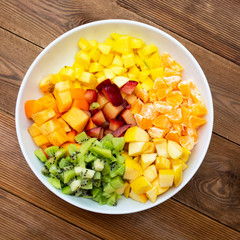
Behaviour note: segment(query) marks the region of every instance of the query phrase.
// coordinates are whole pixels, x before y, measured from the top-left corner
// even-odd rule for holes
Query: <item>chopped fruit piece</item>
[[[117,130],[119,128],[124,125],[124,122],[120,120],[112,119],[110,121],[109,129],[113,131]]]
[[[168,187],[160,187],[159,184],[159,178],[156,178],[152,183],[152,185],[157,187],[157,195],[159,195],[165,192],[170,188]]]
[[[157,111],[162,114],[164,114],[170,112],[173,108],[171,105],[163,101],[156,101],[158,102],[154,102],[154,107],[156,110]]]
[[[150,137],[155,138],[162,138],[167,134],[168,130],[169,129],[162,129],[154,127],[152,127],[148,130],[148,135],[149,133]]]
[[[124,194],[124,192],[126,188],[129,184],[126,182],[125,182],[123,186],[115,190],[116,193],[120,195]]]
[[[58,118],[59,123],[61,124],[61,128],[63,128],[65,132],[70,132],[71,130],[67,123],[62,119],[64,118]]]
[[[127,199],[129,196],[129,194],[131,189],[130,184],[128,184],[125,189],[124,191],[124,195]]]
[[[54,92],[59,93],[66,91],[69,91],[71,89],[71,85],[69,81],[64,81],[56,83],[55,87]]]
[[[85,99],[85,96],[84,98],[85,94],[85,90],[80,88],[71,88],[70,91],[72,99]]]
[[[103,110],[99,110],[92,118],[93,122],[98,126],[101,126],[105,121],[106,123],[106,120],[102,111]]]
[[[65,112],[69,110],[72,104],[72,99],[70,91],[68,90],[69,91],[60,92],[55,94],[57,106],[59,110],[60,114],[61,113]]]
[[[108,134],[112,134],[113,131],[109,129],[105,129],[107,130],[104,130],[104,136],[106,136]]]
[[[101,127],[97,127],[86,131],[86,134],[91,137],[95,138],[99,138],[100,134],[102,128]]]
[[[40,135],[33,137],[33,139],[37,146],[49,145],[50,143],[47,137],[43,135]]]
[[[140,194],[138,195],[133,192],[133,190],[131,190],[129,194],[130,197],[134,200],[139,202],[144,203],[147,201],[147,198],[145,194]]]
[[[73,107],[75,108],[72,108],[66,113],[61,117],[74,129],[78,132],[81,132],[83,130],[87,123],[89,118],[89,116],[81,110],[77,108]]]
[[[183,100],[182,93],[179,91],[175,91],[171,92],[168,96],[167,94],[166,101],[166,102],[173,106],[175,108],[176,108],[181,104]]]
[[[39,109],[35,106],[37,105],[36,102],[38,101],[34,100],[29,100],[25,102],[25,113],[27,117],[27,118],[31,118],[32,114],[36,113],[43,110],[42,108],[40,109]]]
[[[128,152],[129,156],[138,156],[142,154],[144,152],[146,144],[145,146],[145,143],[147,142],[130,142],[128,148]]]
[[[125,99],[128,103],[128,104],[132,105],[137,99],[137,97],[133,94],[129,95],[127,95]]]
[[[104,106],[103,110],[104,114],[108,121],[112,120],[110,119],[115,119],[120,113],[123,109],[123,107],[121,105],[116,107],[117,106],[113,106],[113,104],[109,102]]]
[[[153,124],[152,120],[148,119],[147,119],[143,117],[139,114],[135,114],[136,121],[138,126],[143,129],[146,130],[144,129],[149,129],[151,128]]]
[[[166,139],[174,141],[178,143],[179,143],[180,133],[178,131],[174,130],[170,130],[168,134],[167,132]]]
[[[107,79],[105,80],[99,84],[98,84],[96,88],[98,91],[99,92],[101,92],[103,88],[112,84],[110,79]]]
[[[60,127],[61,129],[61,125],[57,119],[54,119],[50,120],[46,122],[39,126],[39,130],[41,133],[42,134],[46,136],[51,133],[59,129]]]
[[[52,93],[54,89],[54,83],[52,82],[53,74],[51,74],[47,76],[40,81],[39,86],[43,94]]]
[[[144,176],[151,182],[158,176],[157,171],[155,165],[151,165],[145,169],[144,172]]]
[[[131,107],[130,111],[134,114],[136,114],[140,113],[143,105],[143,102],[139,99],[137,99],[131,106]]]
[[[192,150],[195,144],[195,142],[194,137],[188,136],[181,136],[179,139],[179,144],[180,142],[181,146],[189,150]]]
[[[143,175],[143,171],[139,163],[138,163],[130,158],[127,158],[125,161],[125,172],[123,178],[129,180],[134,180],[140,176]]]
[[[203,118],[194,116],[190,116],[189,120],[191,127],[196,129],[200,126],[207,123],[207,120]]]
[[[155,108],[154,110],[154,105],[151,103],[147,103],[143,105],[140,113],[138,113],[144,117],[144,118],[148,119],[153,120],[158,116],[158,112],[157,112]]]
[[[122,126],[116,130],[112,132],[112,135],[115,137],[119,137],[123,136],[124,132],[129,128],[132,126],[130,125],[126,125]]]
[[[165,169],[163,170],[159,170],[159,186],[162,187],[171,187],[173,185],[174,177],[174,170],[170,169],[165,170]]]
[[[148,136],[147,132],[140,128],[136,126],[134,127],[132,127],[128,129],[124,136],[125,140],[125,142],[149,142],[149,134]]]
[[[143,169],[143,170],[147,168],[149,166],[156,160],[157,155],[156,153],[152,153],[150,154],[142,154],[141,157],[141,165]]]
[[[144,55],[148,55],[157,51],[158,51],[158,49],[156,45],[154,44],[150,44],[146,46],[142,49]]]
[[[149,180],[145,177],[143,176],[141,176],[136,179],[132,181],[130,185],[132,189],[135,194],[142,194],[149,190],[152,186],[152,185]]]
[[[157,157],[155,163],[156,168],[157,170],[164,169],[170,169],[171,163],[169,159],[163,156],[159,157]]]
[[[35,137],[39,135],[41,135],[41,133],[39,129],[39,128],[36,123],[33,123],[28,129],[29,134],[33,137]]]
[[[175,109],[165,114],[165,116],[167,116],[170,120],[171,122],[176,123],[181,123],[183,118],[182,115],[182,113],[181,108],[177,108],[179,109]]]
[[[93,118],[90,118],[86,127],[86,130],[89,130],[97,127],[97,125],[95,125],[95,124],[92,119]]]
[[[89,104],[90,104],[97,101],[97,94],[95,90],[91,89],[87,89],[85,93],[85,98]]]
[[[165,116],[163,115],[159,115],[158,117],[154,119],[152,123],[157,127],[164,129],[167,128],[171,128],[172,124],[169,119]]]
[[[191,93],[190,86],[191,82],[187,80],[185,81],[181,81],[178,85],[178,87],[181,92],[183,96],[183,97],[188,98],[190,97],[190,91]]]
[[[60,129],[56,131],[49,134],[48,137],[48,138],[52,145],[57,146],[59,146],[68,141],[68,137],[66,133],[63,129]]]
[[[181,79],[181,77],[179,76],[172,76],[168,77],[164,77],[164,79],[168,87],[176,88]]]
[[[183,179],[182,174],[182,164],[173,164],[174,176],[174,184],[176,187],[180,185]]]
[[[159,157],[163,156],[164,157],[168,157],[167,144],[167,140],[162,138],[160,139],[154,139],[154,143],[157,151],[157,153]]]
[[[120,94],[120,89],[115,84],[111,84],[111,85],[104,87],[102,91],[103,93],[110,101],[114,106],[119,106],[123,103],[123,99],[121,93]]]
[[[145,146],[144,152],[143,153],[145,154],[150,153],[154,153],[155,151],[155,146],[153,142],[147,142]]]
[[[157,197],[158,189],[157,191],[157,186],[153,186],[152,188],[147,191],[146,190],[146,195],[150,201],[154,203],[156,201]]]
[[[74,107],[87,111],[89,110],[89,103],[84,99],[74,99],[73,103],[71,107]]]
[[[169,140],[168,141],[167,147],[168,153],[172,159],[179,159],[182,155],[183,151],[181,146],[177,143],[173,141]]]
[[[135,66],[134,55],[133,53],[128,53],[130,54],[123,54],[122,57],[123,63],[125,68],[129,68]]]
[[[143,102],[147,102],[148,100],[148,92],[144,89],[140,89],[138,90],[137,91],[136,96],[142,100]]]
[[[191,152],[187,149],[183,147],[182,149],[183,151],[182,157],[181,155],[180,160],[182,160],[185,164],[188,160],[189,156]]]
[[[129,81],[121,87],[121,91],[129,95],[131,95],[138,84],[138,82],[134,81]]]
[[[113,83],[117,85],[118,87],[119,88],[120,88],[128,82],[129,82],[129,78],[121,76],[118,76],[113,79]]]
[[[98,92],[97,95],[97,102],[98,102],[100,106],[99,105],[99,109],[102,109],[109,101],[102,93]]]
[[[43,110],[43,111],[32,114],[32,116],[31,116],[34,121],[38,126],[55,117],[56,115],[56,114],[53,109],[45,109],[47,110]]]
[[[132,127],[137,125],[134,115],[132,114],[130,110],[126,109],[121,113],[121,116],[128,125],[129,123]]]
[[[76,143],[75,138],[75,137],[77,134],[77,132],[76,131],[72,129],[71,131],[67,133],[68,138],[68,142],[72,143]]]

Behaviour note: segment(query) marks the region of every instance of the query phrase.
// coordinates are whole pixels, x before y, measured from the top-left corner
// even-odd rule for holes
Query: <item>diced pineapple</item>
[[[153,141],[155,145],[158,155],[159,156],[168,157],[167,144],[167,140],[163,138],[159,139],[153,139]]]
[[[143,175],[143,171],[139,163],[135,161],[130,158],[127,158],[125,161],[125,172],[123,178],[126,179],[130,180],[134,180],[140,176]]]
[[[160,187],[159,184],[159,178],[156,178],[152,183],[152,185],[157,187],[157,195],[159,195],[165,192],[170,188],[168,187]]]
[[[132,127],[127,130],[124,136],[126,142],[138,142],[136,141],[143,142],[149,142],[149,137],[148,133],[144,130],[140,128],[137,126],[133,127]]]
[[[157,171],[155,165],[151,165],[145,169],[144,172],[144,176],[151,182],[158,176]]]
[[[81,83],[77,80],[76,79],[73,83],[73,88],[81,88]]]
[[[157,51],[158,51],[158,49],[156,45],[154,44],[150,44],[146,46],[142,49],[142,51],[144,55],[148,55]]]
[[[112,65],[117,65],[115,66],[123,67],[123,62],[122,58],[118,55],[116,54],[113,60]]]
[[[113,79],[113,83],[114,83],[120,88],[130,80],[129,78],[121,76],[118,76]]]
[[[33,139],[37,146],[49,145],[50,143],[47,137],[43,135],[40,135],[33,137]]]
[[[113,46],[102,43],[99,43],[98,46],[99,49],[103,54],[108,55],[111,51],[112,47]]]
[[[135,194],[142,194],[149,190],[152,186],[152,185],[149,180],[145,177],[143,176],[141,176],[136,179],[132,181],[130,185],[132,189]]]
[[[148,91],[152,89],[154,84],[154,82],[148,77],[146,78],[142,81],[142,84],[141,84],[144,89]]]
[[[56,83],[54,91],[56,93],[58,93],[70,90],[71,89],[71,85],[69,81],[64,81]]]
[[[59,146],[68,141],[68,137],[66,133],[63,129],[58,129],[58,130],[53,132],[49,134],[47,138],[48,138],[48,139],[51,143],[52,145]]]
[[[130,44],[130,37],[125,35],[123,36],[119,36],[121,37],[116,38],[113,44],[113,50],[119,53],[123,54],[127,54],[131,51]]]
[[[146,192],[146,195],[150,201],[154,203],[156,201],[157,197],[157,195],[158,191],[156,186],[154,186]]]
[[[127,72],[127,69],[120,66],[110,66],[109,68],[117,75],[122,75]]]
[[[149,154],[142,154],[141,157],[141,165],[143,169],[143,170],[147,168],[149,166],[156,160],[157,154],[155,153],[151,153]]]
[[[86,51],[90,51],[92,47],[92,46],[85,38],[81,38],[78,43],[79,47],[83,50]]]
[[[157,68],[161,67],[161,62],[160,57],[158,51],[154,53],[153,53],[151,57],[151,58],[153,62],[153,68]]]
[[[50,109],[46,109],[42,111],[36,113],[31,116],[33,120],[38,126],[55,117],[56,115],[55,111],[51,108]]]
[[[111,33],[110,36],[115,40],[121,36],[123,35],[116,33]]]
[[[91,58],[91,57],[90,53],[88,53],[84,51],[80,50],[79,53],[78,51],[75,57],[76,61],[83,66],[86,71],[88,69]]]
[[[174,171],[171,169],[165,169],[163,170],[159,170],[159,186],[162,187],[171,187],[173,185],[174,177]]]
[[[130,73],[136,76],[137,78],[140,72],[140,71],[135,65],[129,68],[129,73]]]
[[[134,59],[136,66],[140,67],[140,66],[144,65],[144,63],[142,59],[141,59],[139,55],[135,55],[134,58]]]
[[[151,69],[151,74],[150,72],[152,80],[155,81],[157,78],[162,77],[163,77],[164,70],[163,67],[159,67],[157,68]]]
[[[129,156],[138,156],[142,154],[144,152],[145,148],[145,143],[147,142],[131,142],[130,141],[129,146],[128,152]]]
[[[39,130],[41,133],[42,134],[46,136],[51,133],[61,128],[61,125],[57,119],[52,119],[48,121],[39,126]]]
[[[36,123],[33,123],[28,129],[29,134],[33,137],[35,137],[39,135],[41,135],[41,131],[40,133],[39,128]]]
[[[111,38],[107,37],[104,42],[106,45],[113,46],[114,40]]]
[[[173,141],[169,140],[167,146],[168,144],[167,149],[168,153],[172,159],[178,159],[182,156],[183,152],[182,147],[177,143]]]
[[[47,76],[40,81],[39,86],[43,94],[50,93],[52,93],[54,89],[54,85],[53,80],[54,75],[52,74],[51,74]]]
[[[176,187],[180,185],[183,179],[182,174],[182,164],[177,164],[175,165],[174,163],[173,167],[174,173],[174,184]]]
[[[156,165],[157,170],[164,169],[170,169],[171,164],[169,159],[168,159],[164,156],[160,156],[162,157],[157,157],[155,163],[155,167]]]
[[[139,71],[138,79],[140,82],[144,82],[144,81],[148,76],[150,73],[149,71],[141,71],[140,73]]]
[[[114,56],[115,55],[111,53],[107,55],[103,54],[101,54],[99,61],[100,64],[106,67],[110,66],[112,64]]]
[[[94,62],[98,62],[100,58],[101,54],[100,50],[96,48],[95,48],[91,50],[89,54],[91,58]]]
[[[66,91],[55,94],[57,106],[59,110],[60,114],[61,113],[65,112],[69,110],[72,104],[72,99],[71,94],[69,89],[68,91]]]
[[[97,48],[98,44],[97,40],[90,40],[88,41],[92,48]]]
[[[81,75],[78,76],[78,80],[83,83],[87,84],[91,84],[95,79],[94,75],[91,73],[83,71],[81,74]]]
[[[131,190],[129,194],[130,197],[134,200],[139,202],[144,203],[147,201],[147,198],[145,194],[140,194],[138,195],[133,192],[133,190]]]
[[[75,73],[73,68],[68,66],[64,66],[66,67],[61,68],[59,72],[60,77],[61,75],[62,80],[66,81],[68,80],[72,81],[75,80]]]
[[[132,38],[130,40],[130,47],[133,49],[138,49],[142,47],[144,42],[143,41],[142,39]]]
[[[103,69],[103,65],[102,67],[98,62],[92,62],[91,64],[90,62],[89,69],[90,74],[91,73],[103,71],[104,67]]]
[[[132,53],[128,54],[124,54],[123,53],[122,58],[124,65],[125,68],[129,68],[135,66],[134,58],[134,54]]]
[[[62,116],[63,119],[74,129],[78,132],[81,132],[84,128],[86,125],[88,121],[89,117],[86,113],[79,109],[75,107],[72,107],[68,112],[63,115]]]
[[[112,79],[116,76],[114,72],[110,69],[105,68],[104,71],[104,73],[107,79]]]

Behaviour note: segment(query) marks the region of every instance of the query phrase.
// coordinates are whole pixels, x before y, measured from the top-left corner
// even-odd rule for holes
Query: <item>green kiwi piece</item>
[[[114,193],[108,198],[107,203],[107,205],[112,206],[116,206],[117,204],[117,200],[118,198],[116,193]]]
[[[75,141],[76,139],[77,143],[81,144],[82,143],[88,141],[88,137],[86,133],[85,132],[82,132],[76,136],[75,137]]]
[[[73,193],[70,186],[67,186],[62,188],[62,193],[66,195],[70,195],[73,194]]]
[[[77,165],[81,167],[86,168],[86,161],[85,163],[86,156],[81,156],[81,154],[77,154],[77,162],[78,164]]]
[[[123,176],[124,172],[125,172],[125,168],[124,165],[117,165],[117,164],[112,168],[111,169],[111,170],[109,174],[111,178],[113,178],[119,175],[122,176]]]
[[[111,168],[110,167],[110,163],[107,161],[105,161],[103,170],[102,171],[103,175],[106,175],[110,173]]]
[[[91,179],[83,179],[82,178],[80,187],[83,189],[88,189],[86,190],[91,189],[93,188],[93,184]]]
[[[46,147],[45,151],[47,155],[51,158],[52,157],[56,155],[54,154],[58,151],[59,147],[57,146],[52,146],[47,148]]]
[[[102,157],[110,158],[112,157],[112,153],[111,150],[103,148],[97,146],[93,146],[90,150],[91,152],[98,155]]]
[[[97,171],[102,171],[104,168],[104,161],[99,159],[97,159],[93,162],[92,167],[93,169]]]
[[[110,184],[112,183],[108,183],[104,186],[103,191],[104,192],[105,192],[109,194],[115,191],[115,188]]]
[[[59,189],[61,188],[61,184],[60,180],[56,177],[51,177],[47,179],[50,184],[56,188]]]
[[[59,168],[64,169],[70,166],[71,166],[71,164],[66,158],[62,158],[59,162]]]
[[[102,195],[100,195],[98,202],[100,205],[105,205],[106,204],[108,199]]]
[[[63,182],[66,183],[67,183],[71,180],[76,176],[74,169],[70,169],[70,170],[64,172],[63,177]]]
[[[94,180],[100,180],[101,178],[101,173],[97,171],[96,171],[93,177]]]
[[[90,149],[94,143],[97,139],[95,138],[90,138],[90,139],[82,143],[81,147],[79,149],[79,154],[81,157],[87,154],[87,153]]]
[[[98,202],[102,194],[102,189],[98,187],[96,187],[92,189],[92,199],[97,202]]]
[[[124,186],[124,182],[121,176],[117,176],[113,178],[112,178],[110,182],[111,186],[116,189],[120,188]]]
[[[125,143],[124,137],[114,137],[116,138],[112,138],[112,143],[115,150],[120,152],[121,151],[123,150]]]
[[[97,157],[91,153],[89,154],[87,154],[85,160],[85,162],[89,163],[90,162],[94,161]]]
[[[34,153],[37,158],[42,162],[43,162],[47,161],[47,157],[46,156],[41,148],[40,148],[36,150],[35,149]]]
[[[58,149],[58,150],[55,154],[55,159],[57,160],[61,159],[66,156],[67,152],[65,148],[62,148]]]
[[[96,187],[100,187],[102,182],[101,183],[101,179],[94,179],[93,182],[93,186]]]

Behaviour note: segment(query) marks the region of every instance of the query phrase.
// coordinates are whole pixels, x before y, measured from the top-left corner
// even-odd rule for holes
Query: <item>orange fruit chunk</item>
[[[171,111],[173,108],[172,106],[164,101],[156,101],[158,102],[154,102],[154,109],[160,113],[164,114]]]
[[[154,120],[158,115],[158,113],[154,107],[155,106],[151,103],[147,103],[143,105],[141,110],[140,115],[143,115],[141,116],[147,119]]]
[[[158,89],[157,92],[157,100],[159,101],[163,99],[167,96],[168,90],[167,88],[162,88],[164,89]]]
[[[173,70],[169,68],[165,68],[163,75],[164,77],[177,76],[181,76],[181,73],[177,71]]]
[[[194,137],[195,143],[198,139],[198,137],[197,130],[194,128],[188,127],[187,126],[183,132],[183,135],[186,136]]]
[[[150,91],[149,89],[148,96],[149,102],[153,102],[157,101],[157,91],[152,89]]]
[[[143,89],[139,89],[136,94],[137,97],[140,98],[143,102],[147,102],[148,100],[148,94],[147,90],[146,90],[142,88]]]
[[[175,109],[165,114],[165,116],[167,116],[170,120],[171,122],[176,123],[181,123],[183,118],[182,115],[182,113],[181,108],[177,108],[179,109]]]
[[[203,116],[207,114],[207,110],[205,106],[199,103],[195,103],[197,104],[192,104],[190,107],[192,115],[198,116],[199,117]]]
[[[171,129],[167,134],[166,137],[166,139],[174,141],[178,143],[179,143],[179,139],[181,135],[180,134],[178,131],[174,130]]]
[[[189,150],[193,150],[191,149],[193,148],[195,144],[195,140],[194,137],[188,136],[181,136],[179,139],[179,144],[180,142],[181,146]]]
[[[157,138],[162,138],[168,133],[169,129],[162,129],[155,127],[151,127],[148,131],[148,133],[150,136],[151,137],[154,139]]]
[[[203,118],[195,116],[190,116],[189,121],[191,126],[196,129],[197,128],[202,125],[205,124],[206,124],[207,120]]]
[[[159,115],[159,116],[152,121],[152,122],[156,127],[163,128],[171,128],[172,124],[169,119],[165,116],[163,115]]]
[[[177,131],[179,134],[180,136],[182,133],[182,129],[183,129],[182,125],[178,123],[174,123],[172,127],[173,127],[173,130]]]
[[[164,79],[168,87],[171,87],[176,88],[176,87],[180,81],[181,79],[181,77],[179,76],[171,76],[169,77],[164,77]]]
[[[162,78],[158,78],[154,81],[153,90],[163,89],[161,88],[167,88],[167,86],[165,82]]]
[[[130,110],[133,114],[137,114],[140,113],[141,109],[142,109],[143,103],[140,99],[137,99],[132,105]]]
[[[145,129],[149,129],[151,128],[153,124],[152,120],[148,119],[147,119],[143,117],[139,114],[135,114],[136,121],[139,127],[145,130]]]
[[[175,91],[171,92],[168,96],[167,94],[166,101],[166,102],[173,106],[175,108],[176,108],[181,104],[183,100],[182,93],[179,91]]]
[[[183,97],[188,98],[190,97],[190,91],[191,93],[190,86],[190,81],[184,80],[186,81],[181,81],[178,85],[178,87],[181,92],[183,96]]]

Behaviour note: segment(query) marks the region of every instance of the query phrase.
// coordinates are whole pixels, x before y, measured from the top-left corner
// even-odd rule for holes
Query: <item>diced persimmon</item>
[[[50,108],[54,108],[56,104],[56,101],[53,95],[54,94],[48,93],[50,94],[47,94],[37,100],[37,104],[38,103],[40,108],[42,107],[44,109]]]
[[[61,117],[62,114],[60,113],[58,107],[56,103],[54,107],[53,108],[53,109],[56,114],[57,119],[58,118]]]
[[[88,115],[81,110],[75,107],[72,107],[69,111],[62,116],[63,119],[74,129],[78,132],[81,132],[85,127],[88,121],[89,117]]]
[[[42,134],[46,136],[51,133],[59,129],[60,127],[61,129],[61,125],[57,119],[52,119],[44,123],[39,126],[39,130],[41,133]]]
[[[134,114],[136,114],[140,113],[141,109],[142,109],[143,103],[140,99],[137,99],[131,106],[131,107],[130,111]]]
[[[164,129],[167,128],[171,128],[172,124],[169,119],[165,116],[163,115],[159,115],[158,117],[154,119],[152,123],[157,127]]]
[[[37,146],[41,146],[40,147],[44,145],[48,145],[46,146],[50,145],[50,141],[49,140],[46,136],[42,135],[38,135],[38,136],[33,137],[33,139]]]
[[[58,130],[53,132],[48,135],[48,139],[52,145],[59,146],[68,141],[68,136],[64,130],[65,129],[58,129]]]
[[[61,124],[61,128],[63,128],[65,132],[70,132],[71,130],[71,128],[69,126],[61,116],[60,118],[58,118],[59,123]]]
[[[76,143],[75,138],[75,137],[77,134],[77,133],[73,128],[71,131],[67,133],[68,138],[68,142],[72,143]]]
[[[28,129],[29,134],[33,137],[35,137],[39,135],[41,135],[41,133],[39,129],[39,128],[36,123],[33,123]]]
[[[42,111],[41,111],[34,114],[32,114],[32,118],[34,121],[38,126],[55,117],[56,115],[56,114],[53,109],[47,109]]]
[[[84,99],[80,99],[81,98],[77,99],[74,99],[73,102],[72,107],[74,107],[84,110],[88,111],[89,110],[89,106],[88,102]]]
[[[38,103],[37,100],[29,100],[25,102],[25,113],[27,117],[27,118],[31,118],[32,114],[42,111],[44,108],[44,106],[43,105]]]
[[[85,101],[85,96],[84,98],[85,94],[85,90],[81,88],[71,88],[71,91],[70,89],[72,99],[84,99]]]
[[[86,127],[86,130],[89,130],[97,127],[97,125],[93,122],[92,118],[90,118]]]
[[[143,129],[145,129],[143,130],[151,128],[153,124],[152,121],[153,120],[147,119],[143,117],[139,114],[135,114],[136,121],[138,126]]]
[[[72,99],[70,91],[63,91],[65,92],[61,92],[57,94],[55,94],[57,105],[60,113],[61,113],[65,112],[69,110],[72,104]]]

